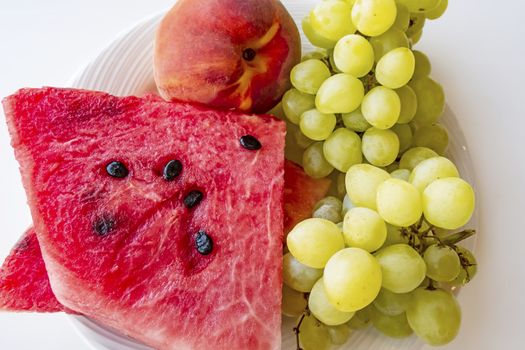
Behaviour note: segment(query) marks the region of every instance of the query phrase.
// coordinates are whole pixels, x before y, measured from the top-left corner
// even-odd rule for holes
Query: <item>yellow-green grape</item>
[[[415,63],[414,55],[410,49],[401,47],[402,48],[397,48],[385,54],[378,62],[375,71],[375,75],[378,82],[383,85],[392,89],[397,89],[407,84],[412,77],[414,71]]]
[[[418,32],[409,37],[410,42],[411,46],[412,47],[419,42],[422,37],[423,33],[423,30],[422,30]]]
[[[405,338],[413,334],[413,332],[408,323],[405,313],[393,316],[386,315],[377,310],[372,313],[372,322],[375,328],[382,333],[392,338],[396,338],[398,339]]]
[[[334,49],[333,55],[335,66],[342,72],[350,74],[356,77],[361,77],[366,75],[371,69],[374,63],[374,51],[369,41],[362,36],[357,34],[353,34],[342,37],[337,43]]]
[[[398,155],[400,145],[398,137],[393,131],[374,128],[367,129],[362,138],[362,151],[367,161],[376,166],[386,166],[394,162]]]
[[[323,142],[316,142],[308,147],[303,154],[302,163],[304,170],[306,174],[313,178],[322,178],[328,176],[334,169],[332,165],[328,163],[324,156],[323,151]]]
[[[343,204],[341,200],[337,198],[332,196],[328,196],[319,201],[315,206],[312,215],[312,217],[316,218],[320,218],[325,219],[337,223],[341,222],[343,218],[341,214]]]
[[[337,345],[342,345],[346,343],[351,335],[352,331],[352,330],[348,324],[349,323],[345,323],[345,324],[335,326],[331,326],[327,327],[330,337],[332,344]]]
[[[283,315],[290,317],[296,317],[301,315],[305,310],[307,305],[307,301],[304,294],[292,289],[285,285],[283,285],[282,293],[282,297],[281,310]]]
[[[362,162],[361,144],[361,138],[354,132],[345,128],[339,128],[332,133],[326,140],[323,146],[323,150],[325,158],[333,167],[342,172],[347,172],[352,165],[359,164]]]
[[[364,88],[361,81],[351,75],[343,73],[339,73],[325,80],[317,92],[316,101],[316,106],[318,110],[324,113],[349,113],[358,108],[362,101],[364,96]]]
[[[444,154],[448,146],[449,142],[449,137],[448,132],[442,125],[438,124],[434,124],[420,127],[414,134],[414,145],[426,147],[432,149],[439,154]]]
[[[322,141],[329,137],[332,133],[337,122],[335,114],[325,114],[320,112],[316,109],[312,109],[305,112],[301,115],[300,122],[299,126],[304,135],[313,140],[318,141]]]
[[[423,259],[416,250],[406,244],[394,244],[380,250],[375,255],[381,267],[383,279],[382,280],[382,287],[394,293],[407,293],[412,291],[418,287],[424,279],[426,275],[426,266]]]
[[[342,114],[342,119],[344,124],[347,128],[356,132],[363,132],[370,128],[371,124],[365,119],[362,113],[360,107],[354,111],[346,114]]]
[[[422,52],[414,49],[413,53],[415,58],[415,68],[413,76],[413,79],[417,79],[427,77],[430,75],[431,71],[431,64],[429,58]]]
[[[285,147],[285,158],[296,163],[301,164],[301,160],[304,150],[303,148],[299,147],[296,141],[298,133],[303,138],[308,139],[304,136],[296,125],[291,123],[287,123],[286,127],[287,129]],[[310,143],[314,142],[310,140]]]
[[[312,29],[320,35],[330,40],[337,41],[344,36],[353,33],[357,30],[351,20],[350,15],[352,11],[352,6],[344,1],[339,1],[331,0],[318,3],[310,14],[310,20]]]
[[[415,167],[410,175],[409,182],[412,183],[421,193],[431,183],[436,180],[442,178],[459,177],[459,173],[456,167],[449,159],[442,157],[432,157],[421,162]]]
[[[452,285],[461,286],[466,284],[473,279],[477,272],[477,262],[475,257],[472,252],[465,248],[460,246],[456,246],[456,250],[460,258],[461,264],[461,268],[460,272],[456,278],[451,282]]]
[[[403,4],[407,7],[410,12],[414,13],[425,12],[434,8],[438,5],[440,0],[396,0],[400,3]]]
[[[342,214],[343,218],[349,210],[355,207],[348,195],[349,194],[345,194],[344,198],[343,199]],[[346,176],[345,177],[346,179]],[[346,189],[346,186],[345,187]],[[345,191],[346,193],[346,190]]]
[[[310,139],[303,134],[299,128],[296,128],[292,131],[293,135],[293,139],[298,147],[303,150],[305,149],[314,143],[314,141]],[[289,143],[285,144],[288,148]]]
[[[330,337],[327,326],[318,321],[311,313],[303,318],[299,328],[299,340],[302,350],[328,350],[332,347]]]
[[[304,93],[311,94],[316,94],[324,81],[330,77],[331,73],[325,63],[317,59],[309,59],[298,64],[291,70],[291,82],[296,89]]]
[[[300,118],[303,113],[311,109],[315,108],[315,96],[301,92],[299,90],[292,88],[286,92],[283,96],[282,101],[282,107],[285,114],[289,121],[295,124],[299,124]]]
[[[438,227],[451,230],[456,229],[466,224],[470,219],[473,213],[475,205],[475,195],[471,186],[465,181],[456,177],[439,179],[430,183],[423,192],[423,209],[426,220],[431,224]]]
[[[391,28],[396,28],[405,31],[408,29],[409,25],[410,17],[410,13],[407,7],[404,5],[398,2],[396,2],[396,6],[397,10],[396,18],[394,23]]]
[[[315,317],[326,325],[331,326],[340,325],[347,322],[349,320],[354,316],[354,312],[347,312],[341,311],[336,308],[329,301],[324,286],[323,278],[320,278],[313,287],[309,295],[308,304],[309,309]]]
[[[356,0],[352,9],[352,21],[355,25],[358,31],[367,36],[377,36],[382,34],[388,30],[393,24],[395,22],[397,11],[396,5],[394,0]]]
[[[461,266],[460,259],[457,253],[451,247],[444,245],[435,244],[428,246],[424,253],[423,257],[427,267],[427,276],[433,280],[439,282],[449,282],[455,279],[459,275]]]
[[[329,300],[337,309],[347,312],[354,312],[363,308],[370,304],[376,297],[381,287],[381,268],[376,258],[366,251],[359,248],[345,248],[332,256],[326,265],[323,278],[325,290]]]
[[[385,167],[384,170],[385,170],[390,173],[394,171],[399,169],[399,163],[397,162],[395,162]]]
[[[402,180],[408,182],[410,177],[411,172],[407,169],[397,169],[391,173],[391,177],[394,178]]]
[[[377,297],[374,301],[373,304],[377,310],[386,315],[390,316],[394,316],[402,314],[405,312],[410,304],[411,299],[411,295],[408,293],[394,293],[386,289],[381,289],[381,290]]]
[[[283,257],[283,280],[284,284],[297,291],[307,293],[311,290],[316,281],[322,276],[324,270],[310,267],[303,264],[294,258],[292,254],[288,252]]]
[[[354,316],[348,323],[349,327],[352,329],[356,330],[363,329],[369,326],[371,322],[372,312],[373,305],[371,304],[366,307],[362,309],[357,311]]]
[[[409,28],[406,30],[406,34],[409,38],[422,31],[425,23],[425,15],[422,13],[411,13],[410,16]]]
[[[426,18],[432,20],[439,18],[444,14],[448,6],[448,0],[440,0],[438,5],[435,7],[431,9],[426,11],[425,14]]]
[[[372,46],[374,50],[374,58],[377,63],[383,55],[392,50],[399,47],[409,47],[409,42],[408,38],[404,32],[400,29],[392,27],[391,29],[379,36],[373,37],[369,39]]]
[[[399,96],[394,90],[381,86],[377,86],[367,93],[362,100],[361,111],[365,119],[373,126],[380,129],[388,129],[396,123],[399,117],[401,109],[401,102]]]
[[[312,218],[303,221],[296,225],[290,232],[287,237],[287,245],[290,252],[298,261],[305,265],[319,269],[324,267],[330,257],[338,251],[344,248],[344,241],[342,233],[336,225],[332,222],[327,220],[316,218]]]
[[[351,167],[347,172],[345,181],[346,183],[346,188],[348,196],[352,203],[357,206],[366,207],[376,210],[377,207],[376,200],[377,187],[386,180],[391,178],[389,173],[372,165],[366,164],[359,164]]]
[[[404,152],[400,160],[400,168],[405,169],[412,170],[421,162],[426,159],[439,156],[436,152],[428,148],[424,147],[414,147]]]
[[[343,233],[346,245],[350,247],[355,247],[363,249],[369,252],[375,251],[381,247],[386,240],[387,232],[386,224],[376,211],[363,207],[357,207],[349,210],[344,217],[343,228]]]
[[[414,117],[417,110],[417,98],[415,92],[407,85],[395,90],[399,97],[400,98],[401,106],[400,114],[397,123],[400,124],[406,124],[410,122]]]
[[[458,333],[461,321],[461,311],[459,305],[454,297],[450,292],[440,289],[429,289],[419,288],[413,292],[413,299],[411,304],[406,313],[408,322],[410,326],[418,336],[427,343],[434,346],[443,345],[448,343],[454,339]]]
[[[384,245],[383,243],[383,247],[391,246],[392,245],[402,243],[408,243],[408,237],[404,236],[403,235],[400,228],[389,224],[387,224],[387,235]]]
[[[398,137],[399,141],[399,152],[401,153],[405,152],[408,148],[410,148],[412,144],[413,137],[411,127],[406,124],[396,124],[390,129],[394,132],[395,132]]]
[[[342,71],[336,66],[334,58],[334,50],[330,50],[328,58],[333,72],[336,73],[342,73]]]
[[[310,16],[311,18],[311,13],[303,19],[302,24],[302,28],[305,35],[310,42],[315,46],[321,48],[330,49],[334,47],[336,43],[336,40],[331,40],[325,37],[324,37],[314,30],[312,26]]]
[[[421,217],[423,210],[421,195],[417,188],[408,182],[401,180],[392,178],[385,181],[377,187],[377,206],[378,212],[385,221],[390,224],[401,227],[407,227],[416,223]]]
[[[307,53],[302,56],[301,61],[304,61],[310,59],[317,59],[321,60],[325,59],[328,55],[326,50],[322,49],[318,49]]]

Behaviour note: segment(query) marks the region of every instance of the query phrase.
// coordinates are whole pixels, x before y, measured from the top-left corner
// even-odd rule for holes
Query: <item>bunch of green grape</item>
[[[412,47],[421,37],[425,20],[440,18],[447,6],[447,0],[323,0],[311,11],[302,23],[304,33],[318,50],[308,54],[291,72],[292,89],[284,95],[281,106],[288,123],[287,156],[303,165],[306,173],[315,178],[331,177],[333,181],[332,195],[319,202],[310,218],[300,223],[288,234],[283,262],[283,315],[299,318],[295,330],[301,349],[323,350],[347,341],[353,331],[372,325],[387,336],[401,338],[415,334],[431,345],[443,345],[454,339],[460,327],[461,313],[452,290],[467,283],[475,276],[477,263],[472,253],[457,244],[473,234],[472,230],[457,231],[468,223],[474,211],[475,197],[472,187],[463,179],[452,161],[444,157],[448,144],[448,131],[438,123],[446,105],[443,87],[430,78],[431,68],[429,58]]]

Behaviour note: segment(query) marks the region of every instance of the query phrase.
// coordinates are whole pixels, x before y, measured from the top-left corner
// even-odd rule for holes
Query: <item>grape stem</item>
[[[296,326],[296,327],[293,328],[293,330],[296,336],[296,345],[297,345],[296,349],[299,350],[304,350],[300,345],[299,339],[300,327],[305,317],[309,315],[310,313],[310,312],[307,306],[305,310],[299,320]]]
[[[472,229],[468,229],[450,235],[442,239],[443,243],[448,245],[455,244],[468,238],[472,236],[476,233],[476,231]]]

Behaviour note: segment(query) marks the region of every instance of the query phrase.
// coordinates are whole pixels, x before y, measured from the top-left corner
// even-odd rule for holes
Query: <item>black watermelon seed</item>
[[[129,172],[125,165],[121,162],[117,161],[113,161],[106,166],[106,170],[109,175],[116,178],[124,178],[128,176]]]
[[[191,191],[186,195],[184,199],[184,203],[187,208],[192,208],[199,204],[202,200],[203,198],[203,194],[202,192],[197,190],[192,190],[194,191]]]
[[[170,160],[166,165],[163,170],[163,178],[168,181],[172,181],[179,176],[182,171],[183,165],[182,167],[182,163],[178,160]]]
[[[252,48],[248,48],[244,50],[243,51],[242,56],[244,60],[249,61],[253,61],[251,60],[255,59],[256,54],[255,50],[251,49]]]
[[[116,225],[114,220],[108,217],[102,217],[93,222],[93,229],[95,233],[99,236],[103,237],[108,235],[111,231],[113,231]]]
[[[202,255],[207,255],[211,253],[213,249],[213,242],[212,238],[204,231],[202,230],[197,233],[197,234],[195,238],[195,246],[198,252]]]
[[[240,138],[240,143],[245,149],[252,150],[257,150],[261,149],[262,146],[260,142],[254,136],[250,135],[245,135]]]

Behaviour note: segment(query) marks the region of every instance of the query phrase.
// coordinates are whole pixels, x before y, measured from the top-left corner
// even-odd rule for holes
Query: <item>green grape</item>
[[[343,201],[342,214],[343,218],[349,210],[355,207],[355,206],[352,202],[347,194],[345,194]],[[346,179],[346,176],[345,177]]]
[[[461,267],[460,272],[456,278],[451,282],[452,285],[461,286],[466,284],[473,279],[477,272],[477,262],[475,257],[472,252],[465,248],[460,246],[456,246],[456,250],[461,262]]]
[[[336,40],[331,40],[321,35],[314,30],[311,23],[311,14],[303,18],[302,24],[302,28],[305,35],[310,42],[315,46],[321,48],[330,49],[334,47],[336,43]]]
[[[317,320],[314,316],[310,314],[304,317],[300,325],[299,330],[299,340],[302,350],[329,350],[331,347],[331,339],[328,331],[328,327]]]
[[[295,128],[292,132],[293,140],[296,146],[297,145],[300,149],[304,150],[305,149],[314,143],[314,141],[310,139],[303,134],[299,128]],[[287,142],[286,144],[287,148],[289,146],[289,142]]]
[[[394,178],[409,182],[409,180],[411,172],[407,169],[397,169],[391,173],[391,177]]]
[[[385,181],[377,187],[377,206],[378,212],[385,221],[390,224],[401,227],[407,227],[416,223],[421,217],[423,209],[421,199],[421,195],[417,188],[408,182],[398,179],[391,178]]]
[[[431,64],[429,59],[424,53],[420,51],[414,50],[413,52],[415,59],[415,68],[413,76],[413,80],[414,79],[424,78],[429,76],[431,72]]]
[[[359,248],[346,248],[339,251],[332,256],[327,263],[324,272],[324,287],[329,300],[337,309],[347,312],[354,312],[363,308],[370,304],[378,294],[381,287],[381,268],[377,260],[371,254],[364,250]]]
[[[301,61],[305,61],[309,59],[317,59],[321,60],[325,59],[328,55],[326,50],[322,49],[318,49],[307,53],[302,56]]]
[[[444,14],[448,6],[448,0],[440,0],[438,5],[435,7],[431,9],[426,11],[425,14],[426,18],[432,20],[439,18]]]
[[[408,242],[408,238],[404,236],[403,235],[400,228],[389,224],[387,224],[387,236],[385,242],[382,247],[385,247],[390,246],[396,244],[403,243],[407,244]]]
[[[448,132],[442,125],[438,124],[423,126],[416,131],[414,135],[414,145],[419,146],[426,147],[432,149],[439,154],[444,154],[448,146],[449,141],[449,137]]]
[[[309,59],[298,64],[291,70],[291,82],[296,89],[304,93],[311,94],[316,94],[324,81],[330,77],[331,73],[325,63],[317,59]]]
[[[475,205],[475,195],[471,186],[465,181],[456,177],[450,177],[436,180],[429,184],[423,192],[422,200],[425,219],[431,224],[438,227],[451,230],[456,229],[466,224],[470,219],[473,213]]]
[[[338,251],[344,248],[344,241],[342,233],[336,225],[332,222],[327,220],[316,218],[311,218],[303,221],[296,225],[290,232],[287,237],[287,245],[290,252],[298,261],[305,265],[315,268],[323,268],[331,256]]]
[[[315,206],[312,215],[312,217],[316,218],[320,218],[325,219],[337,223],[341,222],[343,218],[341,214],[343,204],[341,200],[337,198],[332,196],[328,196],[319,201]]]
[[[324,1],[317,4],[310,15],[310,22],[313,30],[323,37],[333,41],[337,41],[344,36],[355,32],[356,30],[351,20],[350,15],[352,11],[352,6],[344,1]]]
[[[296,125],[291,123],[287,123],[286,127],[287,129],[285,147],[285,158],[297,163],[301,165],[301,160],[304,150],[298,145],[296,141],[298,133],[303,138],[308,139],[304,136]],[[309,141],[312,142],[314,141]]]
[[[316,106],[318,110],[324,113],[349,113],[358,108],[362,101],[364,96],[364,88],[361,81],[351,75],[343,73],[339,73],[332,76],[324,81],[317,93],[316,100]]]
[[[371,319],[373,310],[373,305],[371,304],[366,307],[362,309],[357,311],[354,316],[348,323],[349,327],[352,329],[356,330],[363,329],[367,327],[368,327],[371,322]]]
[[[375,255],[381,267],[382,275],[382,287],[394,293],[407,293],[412,291],[417,288],[424,279],[426,274],[426,266],[423,259],[416,250],[406,244],[394,244],[379,250]]]
[[[367,164],[359,164],[351,167],[347,172],[345,181],[346,183],[346,188],[348,196],[354,205],[363,207],[367,207],[374,210],[377,208],[376,199],[377,187],[386,180],[391,178],[389,173],[377,167]]]
[[[413,76],[415,65],[415,59],[411,50],[407,48],[401,47],[392,50],[385,54],[378,62],[375,71],[375,76],[379,83],[392,89],[397,89],[407,84]]]
[[[409,37],[411,47],[412,47],[419,42],[422,37],[423,33],[423,30],[422,30],[418,32]]]
[[[370,71],[374,63],[374,51],[369,41],[362,36],[355,34],[351,34],[340,39],[337,43],[334,49],[333,55],[335,66],[342,72],[350,74],[356,77],[363,77]]]
[[[387,232],[386,224],[376,211],[363,207],[357,207],[349,210],[344,217],[343,228],[343,233],[346,245],[350,247],[355,247],[363,249],[369,252],[375,251],[381,247],[386,240]]]
[[[406,6],[410,12],[414,13],[425,12],[434,8],[438,5],[440,0],[396,0],[400,3]]]
[[[422,13],[411,13],[410,15],[410,19],[409,26],[406,32],[407,37],[411,37],[418,33],[422,31],[425,23],[425,15]]]
[[[433,280],[439,282],[448,282],[454,280],[459,275],[461,266],[459,256],[450,246],[434,244],[428,247],[425,251],[423,257],[427,267],[426,275]]]
[[[386,315],[377,310],[372,313],[372,322],[375,328],[382,333],[392,338],[396,338],[398,339],[405,338],[411,335],[413,332],[408,323],[405,313],[393,316]]]
[[[328,58],[333,72],[336,73],[342,73],[342,71],[336,66],[334,58],[334,50],[330,50]],[[335,1],[333,0],[326,0],[329,1]]]
[[[396,28],[402,30],[400,31],[405,31],[408,29],[410,18],[410,12],[409,12],[407,7],[404,5],[398,2],[396,2],[397,13],[395,21],[393,25],[392,24],[392,28]]]
[[[350,167],[355,164],[359,164],[362,162],[361,143],[361,138],[354,132],[345,128],[339,128],[332,133],[326,140],[324,143],[323,148],[324,155],[326,159],[333,167],[342,172],[347,172]]]
[[[372,126],[368,122],[364,117],[362,113],[360,108],[350,113],[342,114],[342,119],[344,124],[347,128],[356,132],[364,132]]]
[[[330,337],[332,344],[337,345],[342,345],[346,343],[351,335],[352,331],[350,327],[346,322],[345,324],[334,326],[329,326],[328,329]]]
[[[284,113],[290,122],[294,124],[299,124],[300,118],[302,114],[308,110],[315,108],[315,96],[301,92],[298,90],[292,88],[286,92],[283,96],[282,101],[282,106]]]
[[[310,267],[303,264],[294,258],[292,254],[288,252],[283,257],[283,283],[289,287],[297,291],[307,293],[311,290],[316,281],[322,276],[324,270]]]
[[[443,345],[448,343],[454,339],[458,333],[461,321],[461,311],[459,305],[454,297],[450,292],[440,289],[427,289],[419,288],[413,292],[413,299],[411,304],[406,313],[408,322],[410,326],[418,336],[427,343],[434,346]]]
[[[404,313],[407,309],[410,304],[411,299],[411,295],[408,293],[394,293],[388,290],[383,288],[379,293],[377,297],[373,303],[374,307],[384,315],[393,316],[399,315]]]
[[[333,114],[325,114],[320,112],[316,109],[312,109],[305,112],[301,115],[300,122],[299,126],[303,134],[309,138],[316,141],[320,141],[324,140],[329,137],[332,133],[337,122],[336,116]]]
[[[417,99],[416,95],[412,89],[407,85],[395,90],[399,97],[400,98],[401,106],[400,114],[397,123],[400,124],[406,124],[410,122],[414,117],[417,110]]]
[[[402,153],[406,151],[412,144],[413,137],[411,127],[406,124],[395,124],[391,129],[397,136],[399,140],[399,153]]]
[[[365,119],[373,126],[380,129],[388,129],[394,125],[399,118],[401,107],[401,102],[399,96],[395,91],[383,86],[377,86],[369,91],[362,100],[361,111]]]
[[[393,27],[386,32],[379,36],[373,37],[369,39],[372,46],[374,50],[374,58],[377,63],[383,55],[390,51],[399,47],[409,47],[409,42],[408,38],[404,32],[400,29]]]
[[[323,278],[320,278],[315,284],[312,289],[309,296],[308,305],[309,309],[315,317],[326,325],[331,326],[340,325],[347,322],[349,320],[354,316],[354,312],[346,312],[338,310],[329,302],[324,286]]]
[[[411,183],[421,192],[431,183],[436,180],[442,178],[459,177],[459,173],[455,165],[449,160],[443,157],[432,157],[421,162],[414,168],[410,176],[409,181]]]
[[[366,36],[377,36],[382,34],[390,28],[395,22],[397,11],[396,5],[394,0],[356,0],[352,9],[352,20],[358,30]]]
[[[430,149],[425,147],[414,147],[404,152],[400,160],[400,168],[405,169],[412,170],[421,162],[426,159],[439,156],[437,153]]]
[[[386,166],[394,162],[399,153],[400,143],[398,137],[394,131],[378,129],[373,127],[367,130],[362,137],[362,151],[367,160],[373,165],[378,166]]]
[[[305,310],[307,305],[307,301],[304,294],[292,289],[285,285],[283,285],[281,310],[283,315],[290,317],[296,317],[301,315]]]
[[[305,173],[311,177],[316,179],[325,177],[329,175],[334,169],[327,161],[324,156],[323,151],[323,142],[316,142],[308,147],[303,154],[302,163]]]

